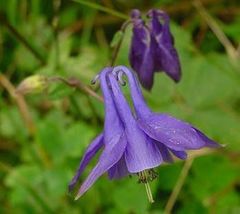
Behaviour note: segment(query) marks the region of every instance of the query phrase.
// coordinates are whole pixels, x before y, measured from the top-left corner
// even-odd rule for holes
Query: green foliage
[[[10,83],[16,86],[31,75],[40,75],[51,77],[75,78],[81,80],[82,84],[90,87],[90,81],[104,66],[108,65],[114,48],[123,37],[123,42],[115,63],[129,66],[128,53],[131,37],[131,26],[128,26],[124,35],[119,30],[127,15],[134,6],[144,11],[154,6],[166,8],[172,19],[171,28],[180,57],[183,78],[177,85],[163,73],[156,73],[154,86],[152,92],[144,92],[147,101],[154,111],[166,112],[192,123],[210,137],[226,146],[218,151],[195,158],[192,166],[174,206],[173,213],[181,214],[204,213],[240,213],[240,207],[240,88],[240,71],[238,63],[233,63],[216,37],[205,25],[197,12],[189,14],[188,7],[193,8],[186,2],[168,0],[162,1],[101,1],[96,1],[76,0],[76,2],[62,1],[60,7],[55,6],[57,1],[39,0],[9,0],[0,2],[0,75],[4,75]],[[47,88],[40,94],[30,94],[24,98],[27,106],[27,113],[32,118],[33,124],[26,122],[24,107],[0,80],[0,213],[124,213],[162,214],[171,193],[177,182],[184,163],[180,161],[162,166],[158,169],[159,178],[151,184],[155,202],[152,206],[148,203],[144,186],[137,183],[137,177],[125,178],[119,181],[109,181],[106,176],[102,176],[90,190],[79,201],[74,201],[74,195],[68,194],[67,186],[75,172],[86,148],[95,136],[102,131],[104,115],[104,105],[83,91],[59,81],[50,82]],[[209,10],[215,18],[220,18],[220,26],[236,48],[239,44],[240,33],[239,28],[240,19],[233,8],[240,6],[230,1],[227,6],[222,2],[207,5]],[[21,35],[33,49],[29,48],[7,25],[6,21]],[[90,163],[79,182],[82,182],[96,162],[97,158]],[[226,16],[223,12],[229,6],[230,13]],[[39,55],[34,54],[34,49]],[[57,22],[57,28],[53,27]]]

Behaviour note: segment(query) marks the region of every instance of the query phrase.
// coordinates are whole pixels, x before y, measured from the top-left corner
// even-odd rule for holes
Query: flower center
[[[154,169],[147,169],[149,170],[145,170],[138,173],[138,178],[139,176],[138,182],[140,183],[144,183],[151,182],[155,179],[156,179],[158,175],[157,172],[154,171]]]
[[[147,169],[149,170],[144,170],[138,173],[138,178],[139,176],[138,183],[144,183],[146,190],[147,195],[150,203],[153,203],[154,202],[152,194],[149,183],[150,182],[157,178],[157,173],[152,169]]]

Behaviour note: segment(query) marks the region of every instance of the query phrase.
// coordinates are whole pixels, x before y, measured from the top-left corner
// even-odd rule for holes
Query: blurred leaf
[[[113,48],[114,47],[119,43],[123,36],[123,32],[120,30],[115,33],[113,38],[110,44],[110,47]]]
[[[58,84],[52,87],[51,87],[50,91],[51,90],[48,95],[48,98],[51,100],[56,100],[61,99],[70,95],[74,93],[76,89],[70,87],[65,85],[66,84],[60,83],[58,83]]]
[[[195,160],[192,167],[192,177],[189,181],[192,193],[200,200],[203,200],[207,198],[216,193],[221,191],[237,179],[237,174],[236,169],[228,159],[222,156],[212,156],[214,155],[206,157],[201,157]]]

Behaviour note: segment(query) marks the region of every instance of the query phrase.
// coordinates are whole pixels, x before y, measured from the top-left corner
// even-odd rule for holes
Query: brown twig
[[[101,102],[104,102],[103,97],[99,95],[89,87],[83,83],[78,79],[75,78],[75,77],[67,79],[66,79],[62,77],[56,76],[58,77],[53,77],[49,78],[49,81],[60,81],[69,86],[77,89],[95,98]]]
[[[191,167],[194,159],[195,158],[191,157],[186,160],[179,177],[175,186],[169,198],[164,211],[165,214],[170,214],[173,208],[179,194],[181,190],[186,178]]]
[[[13,98],[17,105],[20,113],[26,126],[28,131],[29,131],[30,136],[33,136],[35,133],[36,129],[31,116],[29,112],[29,110],[25,100],[23,96],[20,94],[15,93],[15,88],[7,78],[4,74],[0,74],[0,83],[8,92],[12,98]]]
[[[16,103],[20,113],[22,117],[26,127],[29,133],[30,137],[35,138],[36,131],[36,127],[30,114],[29,111],[28,107],[23,95],[16,93],[16,89],[15,88],[12,84],[7,78],[4,74],[0,74],[0,85],[2,85],[10,95]],[[41,160],[46,167],[50,167],[51,165],[51,163],[47,154],[45,150],[39,145],[38,146],[38,155]]]

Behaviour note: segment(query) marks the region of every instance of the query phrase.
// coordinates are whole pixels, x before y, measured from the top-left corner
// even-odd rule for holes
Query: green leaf
[[[118,31],[115,33],[113,38],[110,44],[110,47],[113,48],[116,46],[117,46],[117,45],[122,39],[124,34],[123,33],[120,29],[119,31]]]

